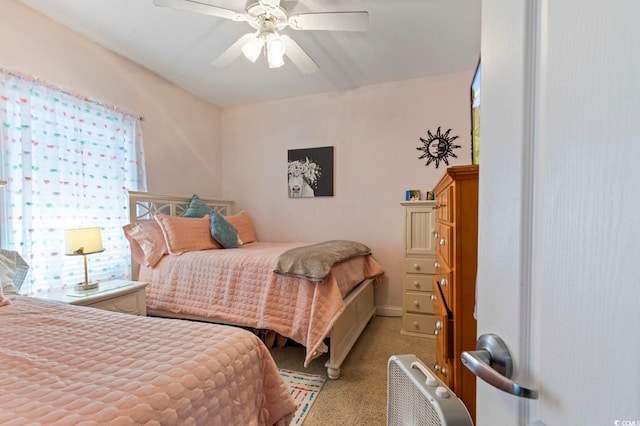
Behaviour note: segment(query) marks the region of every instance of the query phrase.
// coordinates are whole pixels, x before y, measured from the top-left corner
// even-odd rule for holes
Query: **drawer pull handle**
[[[440,266],[439,262],[435,261],[437,262],[434,262],[433,266],[435,267],[433,268],[439,268]]]
[[[442,286],[447,286],[447,280],[444,278],[442,278],[439,283]]]
[[[434,335],[437,336],[439,335],[439,330],[437,329],[434,330]]]
[[[437,231],[434,231],[433,234],[434,239],[437,239],[439,236]]]
[[[414,301],[414,306],[418,308],[419,308],[420,304],[419,301],[415,300],[417,301]]]
[[[413,324],[414,328],[418,329],[419,327],[419,323],[417,321],[413,322]]]
[[[442,322],[439,320],[437,320],[435,326],[436,330],[440,330],[442,327]]]
[[[443,365],[440,370],[441,374],[446,377],[447,375],[447,370]]]
[[[433,293],[430,297],[431,300],[433,301],[437,300],[437,298]]]
[[[439,243],[442,247],[443,246],[446,244],[446,240],[443,238],[444,239],[440,239]]]
[[[433,368],[434,370],[438,372],[440,371],[440,367],[438,363],[434,363]]]

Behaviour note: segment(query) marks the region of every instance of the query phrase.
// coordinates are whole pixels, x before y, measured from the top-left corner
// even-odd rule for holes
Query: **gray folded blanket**
[[[276,261],[274,268],[274,272],[283,275],[293,276],[305,278],[312,281],[323,281],[328,275],[333,265],[357,256],[372,254],[370,248],[363,244],[357,242],[345,240],[332,240],[324,242],[290,249],[281,254]]]

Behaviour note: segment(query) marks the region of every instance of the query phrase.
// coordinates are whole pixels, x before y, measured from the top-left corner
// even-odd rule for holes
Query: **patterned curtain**
[[[92,282],[130,277],[130,250],[121,228],[128,222],[127,190],[146,191],[146,179],[143,156],[143,145],[139,119],[132,115],[75,95],[28,77],[2,72],[0,76],[0,180],[6,180],[0,213],[2,220],[1,237],[4,248],[18,251],[31,267],[22,289],[23,293],[36,294],[84,281],[83,256],[64,256],[64,228],[101,227],[104,251],[88,256],[89,277]]]

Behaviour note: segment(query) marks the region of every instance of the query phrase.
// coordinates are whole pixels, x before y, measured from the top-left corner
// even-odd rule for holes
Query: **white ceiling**
[[[223,107],[330,91],[350,89],[371,84],[409,79],[473,68],[478,61],[480,49],[480,0],[305,0],[283,1],[283,6],[291,13],[347,11],[369,11],[369,28],[367,32],[297,31],[286,28],[282,32],[290,35],[313,59],[320,67],[318,72],[305,77],[289,62],[279,69],[269,69],[263,55],[255,64],[241,56],[225,69],[212,67],[211,62],[241,36],[254,30],[245,22],[236,22],[216,17],[154,6],[153,0],[20,0],[21,2],[90,39],[146,68],[215,105]],[[250,3],[243,0],[198,0],[203,3],[241,11]]]

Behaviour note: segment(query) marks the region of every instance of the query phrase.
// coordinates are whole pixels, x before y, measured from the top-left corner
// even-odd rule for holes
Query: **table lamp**
[[[82,255],[84,259],[84,282],[75,285],[74,289],[77,291],[93,290],[99,287],[99,283],[91,283],[88,278],[87,255],[102,252],[104,251],[102,243],[101,231],[99,227],[93,227],[91,228],[65,229],[65,255],[70,256],[75,256]]]

